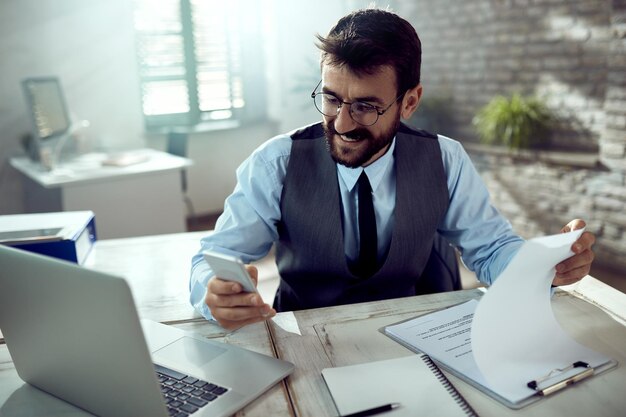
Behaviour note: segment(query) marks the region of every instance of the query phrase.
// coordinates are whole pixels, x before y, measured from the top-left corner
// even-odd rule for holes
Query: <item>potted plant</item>
[[[488,104],[481,108],[472,121],[482,142],[488,144],[496,144],[503,145],[513,150],[533,148],[545,143],[548,138],[555,119],[552,113],[541,100],[535,97],[524,97],[517,92],[509,98],[499,95],[492,98]]]

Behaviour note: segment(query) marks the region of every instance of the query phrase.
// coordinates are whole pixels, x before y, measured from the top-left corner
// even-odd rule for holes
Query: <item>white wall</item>
[[[164,149],[163,137],[144,135],[132,20],[132,0],[1,0],[0,9],[0,214],[24,212],[19,174],[5,163],[8,158],[22,153],[19,137],[30,130],[19,81],[28,76],[56,75],[60,77],[68,104],[77,120],[88,119],[92,126],[86,132],[94,148],[119,149],[145,146]],[[254,0],[262,2],[265,54],[268,112],[273,122],[234,130],[192,135],[188,154],[195,162],[189,173],[189,192],[198,213],[209,213],[221,210],[224,198],[233,190],[235,169],[253,149],[278,132],[283,132],[321,119],[311,103],[310,93],[319,77],[318,52],[314,45],[316,33],[326,34],[333,23],[350,9],[367,5],[369,1],[343,0],[294,1],[286,0]]]
[[[143,145],[139,89],[133,37],[131,1],[125,0],[95,1],[70,0],[53,1],[25,0],[0,1],[0,214],[23,212],[21,178],[6,162],[7,158],[22,153],[19,137],[31,130],[22,94],[20,82],[25,77],[54,75],[60,78],[68,104],[77,119],[88,119],[91,123],[90,135],[94,140],[94,146],[104,145],[108,147],[137,147]]]
[[[237,129],[219,131],[208,133],[196,133],[189,136],[188,153],[194,164],[187,170],[188,190],[188,195],[192,201],[196,214],[218,213],[222,211],[225,198],[232,192],[236,183],[235,176],[235,170],[252,151],[268,139],[276,135],[277,131],[275,123],[267,122]],[[165,138],[161,136],[155,136],[148,139],[150,146],[157,149],[165,149]]]
[[[77,118],[90,120],[94,130],[102,141],[111,146],[121,146],[141,144],[142,125],[137,70],[133,38],[131,2],[124,0],[98,1],[65,0],[61,1],[11,0],[0,3],[0,81],[0,89],[2,100],[2,134],[29,131],[20,85],[21,79],[31,76],[57,75],[61,79],[68,104]],[[6,121],[14,122],[7,126]],[[4,114],[5,109],[11,116]]]

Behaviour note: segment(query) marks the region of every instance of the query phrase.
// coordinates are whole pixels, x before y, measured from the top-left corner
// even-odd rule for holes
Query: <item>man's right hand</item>
[[[218,277],[215,277],[209,280],[207,287],[207,293],[205,301],[211,312],[214,319],[224,328],[228,330],[234,330],[253,323],[266,320],[276,315],[276,311],[269,305],[263,302],[260,294],[256,293],[243,292],[242,286],[239,283],[223,280]],[[246,268],[256,286],[258,281],[258,271],[256,267],[247,264]]]

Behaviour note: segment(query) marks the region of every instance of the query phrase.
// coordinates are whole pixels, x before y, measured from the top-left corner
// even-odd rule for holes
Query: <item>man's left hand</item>
[[[556,274],[552,284],[556,286],[572,284],[580,280],[585,276],[589,274],[594,257],[592,246],[595,242],[595,237],[593,233],[585,231],[572,246],[571,249],[575,254],[567,259],[556,265]],[[583,220],[575,219],[562,228],[560,232],[564,233],[583,228],[587,225]]]

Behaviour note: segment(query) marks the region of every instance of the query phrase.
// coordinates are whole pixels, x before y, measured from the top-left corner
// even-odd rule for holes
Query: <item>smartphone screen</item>
[[[203,254],[204,258],[213,271],[216,277],[226,280],[240,283],[246,292],[257,292],[257,289],[247,271],[241,260],[235,257],[222,254],[217,252],[205,251]]]

